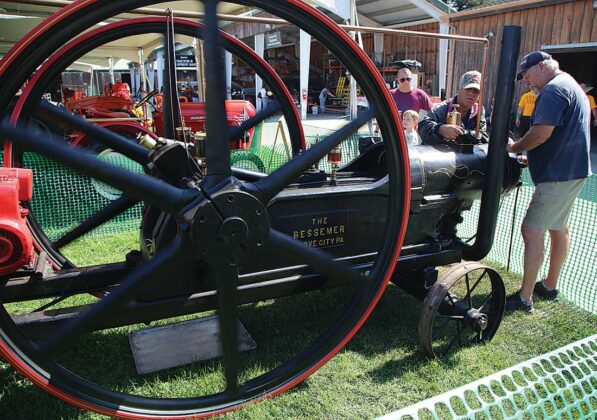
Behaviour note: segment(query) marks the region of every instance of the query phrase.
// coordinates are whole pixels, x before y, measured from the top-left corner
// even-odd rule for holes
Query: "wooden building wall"
[[[504,25],[522,25],[522,35],[519,61],[525,55],[546,45],[597,42],[597,11],[593,6],[593,0],[580,0],[575,1],[542,2],[496,12],[482,13],[482,8],[479,14],[449,20],[454,33],[459,35],[484,36],[491,31],[495,34],[489,44],[489,59],[486,73],[486,80],[488,88],[485,100],[486,107],[495,91],[502,34]],[[480,70],[482,63],[482,47],[478,44],[458,43],[454,49],[455,55],[452,82],[455,87],[459,76],[467,70],[476,69]],[[526,89],[521,82],[516,84],[515,98],[519,98]]]
[[[422,70],[425,79],[422,88],[431,94],[433,83],[437,85],[438,71],[438,60],[439,44],[437,40],[399,35],[392,35],[384,34],[384,62],[381,70],[385,79],[390,83],[394,80],[397,71],[392,69],[390,63],[397,60],[410,59],[416,60],[422,63]],[[337,77],[345,73],[329,55],[329,51],[320,42],[314,41],[311,45],[310,64],[316,69],[323,70],[322,78],[326,81],[336,81]],[[265,24],[237,22],[228,26],[224,30],[242,40],[267,31],[276,29],[276,25],[265,25]],[[402,28],[408,30],[437,33],[440,27],[436,22],[431,24],[420,25]],[[374,57],[374,34],[363,34],[363,41],[364,49],[370,57]],[[271,58],[283,52],[298,56],[298,48],[293,52],[285,47],[266,51],[266,56]],[[260,13],[259,17],[276,17],[266,13]],[[270,59],[270,64],[276,63]]]
[[[438,77],[438,60],[439,42],[435,39],[415,37],[400,35],[392,35],[384,34],[384,56],[385,62],[381,72],[383,73],[387,81],[393,80],[395,73],[389,71],[383,72],[389,68],[391,61],[396,60],[413,59],[422,63],[421,71],[425,73],[425,82],[421,87],[429,93],[431,93],[433,79]],[[439,29],[439,25],[435,22],[430,24],[420,25],[409,27],[403,29],[414,31],[438,33]],[[373,34],[363,34],[363,42],[365,50],[372,58],[374,49]]]

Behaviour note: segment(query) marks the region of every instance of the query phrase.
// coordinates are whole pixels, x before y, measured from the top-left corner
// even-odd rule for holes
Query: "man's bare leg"
[[[549,231],[551,240],[551,250],[549,268],[548,274],[544,281],[544,285],[551,290],[556,289],[557,287],[559,276],[569,250],[570,244],[570,237],[567,225],[565,225],[560,231],[551,230]]]
[[[520,292],[520,296],[526,301],[531,301],[533,293],[534,286],[537,280],[537,277],[544,260],[544,229],[527,227],[523,225],[521,228],[521,232],[525,243],[524,260],[524,267],[523,280]]]

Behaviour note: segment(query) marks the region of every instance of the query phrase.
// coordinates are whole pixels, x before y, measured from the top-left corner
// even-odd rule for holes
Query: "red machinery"
[[[119,82],[113,84],[111,83],[105,86],[104,87],[104,94],[107,96],[119,97],[127,100],[132,102],[131,94],[130,89],[128,84],[123,82]]]
[[[90,119],[102,119],[94,122],[120,134],[134,137],[140,132],[155,137],[155,135],[142,124],[142,119],[134,117],[135,105],[131,98],[130,91],[127,83],[116,83],[108,85],[104,88],[105,95],[89,97],[67,101],[65,105],[68,111],[82,115]],[[77,134],[72,140],[73,144],[85,144],[86,138],[85,134]]]
[[[134,104],[130,93],[130,89],[127,83],[118,82],[120,83],[111,84],[104,86],[104,95],[100,96],[82,97],[75,97],[68,100],[65,105],[68,111],[77,113],[85,116],[89,118],[127,118],[131,116],[130,114],[134,108]]]
[[[163,115],[163,110],[161,106],[157,106],[156,110],[153,114],[153,122],[155,129],[155,134],[150,132],[140,123],[133,121],[123,121],[131,117],[134,106],[127,84],[117,83],[105,88],[106,96],[96,96],[68,101],[65,106],[69,111],[86,116],[88,118],[114,119],[114,122],[100,121],[100,125],[107,126],[114,131],[124,133],[136,133],[140,131],[155,136],[164,136]],[[180,102],[181,113],[185,126],[190,128],[192,132],[205,131],[207,115],[205,103],[201,102]],[[228,126],[239,126],[246,120],[256,115],[256,109],[249,101],[241,100],[226,100]],[[253,127],[241,137],[231,141],[231,149],[249,149],[254,131]],[[81,143],[82,139],[77,137],[74,141],[75,144]]]
[[[65,87],[65,88],[62,89],[63,96],[65,101],[67,102],[71,100],[76,100],[81,99],[86,97],[85,93],[81,91]]]
[[[92,96],[88,97],[67,101],[65,105],[68,111],[87,116],[89,118],[104,118],[110,116],[114,118],[121,117],[130,117],[130,113],[134,106],[132,100],[114,96]]]
[[[0,168],[0,275],[9,274],[24,266],[31,264],[34,260],[34,253],[31,233],[27,227],[25,218],[28,214],[28,210],[20,206],[20,202],[26,202],[32,198],[33,188],[33,175],[31,169],[7,168]]]
[[[184,102],[180,104],[181,113],[185,126],[190,128],[192,132],[205,131],[205,126],[207,118],[206,113],[206,105],[202,102]],[[256,115],[256,109],[249,101],[241,100],[227,100],[225,104],[227,113],[228,126],[239,126],[246,120]],[[254,131],[252,127],[243,137],[232,140],[230,145],[232,149],[249,149]],[[163,110],[160,109],[154,113],[154,123],[156,134],[163,137]]]

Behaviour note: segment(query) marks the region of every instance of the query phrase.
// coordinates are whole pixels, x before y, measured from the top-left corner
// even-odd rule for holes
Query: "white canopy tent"
[[[306,0],[311,4],[324,10],[339,22],[378,28],[401,28],[431,22],[439,22],[440,33],[449,33],[446,16],[454,10],[439,0]],[[28,32],[44,19],[59,8],[71,2],[64,0],[24,0],[22,1],[0,1],[0,56],[4,54]],[[107,44],[80,58],[82,62],[104,66],[108,66],[111,56],[114,60],[123,59],[138,63],[140,59],[140,51],[145,58],[155,49],[161,46],[163,42],[161,34],[147,34],[130,37]],[[184,1],[166,2],[153,5],[150,9],[161,12],[168,8],[172,8],[176,17],[191,12],[202,12],[202,2],[187,0]],[[447,40],[439,40],[439,89],[445,88],[447,60]],[[221,3],[218,13],[234,15],[252,15],[255,11],[246,7],[229,3]],[[301,60],[300,92],[308,91],[309,60]],[[311,39],[306,33],[296,38],[300,43],[301,57],[308,59]],[[374,39],[374,48],[376,53],[383,53],[383,34],[376,33]],[[257,52],[263,55],[263,42],[261,33],[255,37],[254,44]],[[193,40],[185,37],[177,37],[177,41],[190,45],[194,44]],[[134,14],[115,17],[112,21],[129,18]],[[259,92],[261,81],[257,79],[255,93]],[[151,10],[145,9],[141,14],[151,14]],[[231,66],[231,60],[227,58],[227,67]],[[231,77],[231,69],[227,68],[227,74]],[[302,108],[306,111],[306,102]]]

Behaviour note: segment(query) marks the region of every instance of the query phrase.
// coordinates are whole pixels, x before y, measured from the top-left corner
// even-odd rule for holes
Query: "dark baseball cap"
[[[520,64],[519,71],[517,75],[516,80],[521,80],[523,77],[523,73],[530,68],[545,60],[553,58],[551,55],[542,51],[534,51],[524,57]]]

